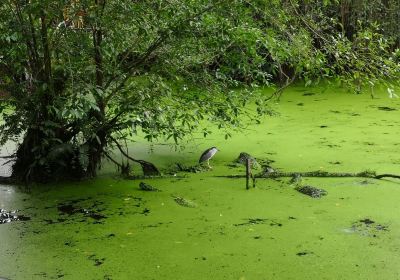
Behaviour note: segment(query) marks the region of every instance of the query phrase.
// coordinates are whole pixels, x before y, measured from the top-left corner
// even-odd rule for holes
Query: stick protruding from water
[[[250,189],[249,188],[249,185],[251,173],[251,161],[248,157],[248,159],[246,159],[246,190]]]

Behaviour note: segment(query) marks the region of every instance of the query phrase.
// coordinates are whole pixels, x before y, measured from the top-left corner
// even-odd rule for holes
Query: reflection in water
[[[0,209],[4,209],[8,207],[6,206],[11,204],[11,203],[14,199],[15,194],[15,190],[13,186],[1,185],[0,186]]]
[[[12,163],[9,158],[1,158],[2,157],[11,155],[14,151],[16,146],[15,143],[8,141],[5,145],[1,147],[0,151],[0,176],[10,176],[11,174],[11,169]]]

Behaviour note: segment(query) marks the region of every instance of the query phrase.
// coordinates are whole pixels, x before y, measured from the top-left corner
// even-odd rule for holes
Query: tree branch
[[[174,34],[182,31],[183,26],[188,26],[188,23],[195,18],[196,18],[213,9],[218,5],[226,1],[227,0],[220,0],[206,7],[199,12],[194,14],[190,15],[183,20],[158,32],[159,35],[147,49],[142,56],[133,63],[131,65],[122,75],[126,75],[115,89],[111,91],[109,95],[106,96],[104,104],[106,105],[112,97],[124,87],[126,82],[130,79],[136,67],[144,63],[155,51],[161,47],[166,40]],[[115,75],[107,81],[104,87],[104,91],[105,90],[121,75]],[[125,56],[126,58],[129,56]]]

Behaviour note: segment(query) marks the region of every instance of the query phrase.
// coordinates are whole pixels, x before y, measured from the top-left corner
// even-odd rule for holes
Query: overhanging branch
[[[143,160],[138,160],[132,157],[126,152],[118,141],[114,138],[110,136],[110,139],[114,142],[118,149],[121,153],[124,156],[128,159],[132,161],[140,164],[142,168],[144,175],[160,175],[160,173],[159,171],[154,164],[151,163]]]

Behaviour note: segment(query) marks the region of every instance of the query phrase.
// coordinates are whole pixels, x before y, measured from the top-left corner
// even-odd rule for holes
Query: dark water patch
[[[365,185],[374,184],[372,181],[365,179],[365,180],[360,181],[356,184],[362,185]]]
[[[337,148],[342,147],[340,145],[332,144],[327,144],[326,146],[330,148]]]
[[[375,143],[371,142],[365,142],[362,144],[366,145],[371,146],[377,145]]]
[[[144,225],[143,228],[154,228],[161,227],[163,225],[167,225],[168,227],[168,224],[172,224],[173,222],[171,221],[169,222],[159,222],[155,224]],[[194,230],[192,229],[194,228],[190,229],[190,230]]]
[[[342,112],[335,110],[330,110],[329,112],[337,114],[340,114]]]
[[[60,215],[72,217],[73,216],[84,218],[78,221],[82,222],[86,222],[88,220],[85,218],[90,218],[94,220],[94,224],[103,223],[100,221],[108,217],[100,212],[104,210],[98,207],[104,203],[100,201],[92,201],[89,207],[85,208],[79,204],[82,202],[90,199],[81,199],[71,200],[59,203],[57,206]],[[52,223],[63,222],[68,221],[64,217],[56,221],[52,221]]]
[[[320,128],[327,128],[329,126],[325,125],[321,125]]]
[[[0,224],[11,223],[9,222],[18,221],[28,221],[32,219],[28,216],[16,214],[20,211],[19,210],[9,211],[8,211],[4,209],[0,209]]]
[[[253,238],[257,240],[263,238],[260,236],[254,236]]]
[[[275,221],[271,221],[270,224],[270,226],[276,226],[281,227],[282,225],[282,223],[279,223]]]
[[[300,252],[296,253],[296,255],[302,257],[300,256],[305,256],[311,254],[313,254],[313,252],[305,251]]]
[[[70,241],[65,241],[64,244],[66,246],[72,247],[75,246],[74,242]]]
[[[146,216],[150,213],[150,209],[146,208],[140,213]]]
[[[304,96],[312,96],[316,94],[316,93],[311,92],[307,92],[302,95]]]
[[[298,103],[295,105],[300,106],[304,106],[304,103]]]
[[[266,224],[266,222],[270,219],[262,218],[249,218],[244,220],[248,221],[247,222],[236,224],[233,225],[236,226],[242,226],[253,225],[262,224]]]
[[[48,276],[46,272],[38,272],[40,273],[35,273],[32,275],[39,276],[42,278],[47,278],[47,276]]]
[[[55,220],[48,219],[44,219],[43,222],[44,222],[48,225],[52,224],[63,223],[67,221],[68,220],[63,218],[59,218]]]
[[[397,109],[390,107],[384,106],[380,106],[376,108],[378,108],[378,110],[385,111],[397,111]]]
[[[106,216],[102,214],[89,212],[86,216],[87,216],[97,221],[107,218]]]
[[[99,266],[103,264],[105,260],[105,258],[99,258],[94,254],[93,254],[89,256],[88,257],[89,260],[93,261],[95,266]]]
[[[62,214],[66,214],[71,215],[79,211],[78,207],[77,209],[73,204],[62,204],[57,206],[58,211],[62,213]]]
[[[386,231],[388,230],[388,226],[376,223],[376,222],[368,218],[364,218],[366,219],[362,219],[355,223],[354,225],[356,225],[360,223],[366,226],[367,227],[372,227],[379,231]]]
[[[350,233],[357,233],[364,236],[374,237],[375,238],[377,237],[383,232],[389,231],[389,227],[386,225],[384,225],[373,220],[369,218],[364,218],[354,222],[350,228],[344,230],[345,232]]]
[[[365,219],[363,219],[358,222],[360,222],[368,226],[369,225],[373,224],[376,222],[368,218]]]
[[[255,225],[264,224],[268,224],[271,226],[276,226],[281,227],[282,225],[282,223],[276,222],[276,221],[265,218],[249,218],[247,219],[243,219],[247,222],[235,224],[232,225],[237,226],[244,226]]]

